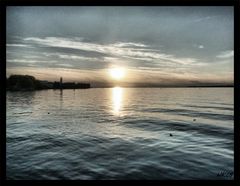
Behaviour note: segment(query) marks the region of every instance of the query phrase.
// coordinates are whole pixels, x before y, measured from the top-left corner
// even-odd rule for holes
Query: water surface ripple
[[[72,180],[79,179],[156,179],[160,180],[169,179],[179,180],[186,179],[233,179],[233,177],[219,176],[219,171],[233,171],[233,118],[233,88],[227,88],[97,88],[99,89],[75,90],[49,90],[29,92],[7,92],[7,179],[34,179],[38,180],[47,179],[68,179]]]

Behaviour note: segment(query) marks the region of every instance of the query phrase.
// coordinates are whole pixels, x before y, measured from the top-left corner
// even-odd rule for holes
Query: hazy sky
[[[108,69],[114,67],[122,67],[126,70],[125,77],[118,81],[128,83],[159,83],[157,84],[192,82],[233,82],[233,7],[217,7],[7,7],[7,74],[30,74],[40,79],[51,80],[59,80],[60,76],[69,81],[86,81],[92,83],[104,83],[115,81],[109,76]]]

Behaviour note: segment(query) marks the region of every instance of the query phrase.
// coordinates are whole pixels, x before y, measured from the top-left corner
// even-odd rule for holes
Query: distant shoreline
[[[89,83],[63,82],[61,77],[59,82],[51,82],[44,80],[39,80],[34,77],[35,76],[23,75],[12,75],[8,78],[6,78],[6,86],[7,84],[6,90],[9,91],[27,91],[44,90],[53,89],[51,90],[56,90],[73,89],[71,90],[79,89],[100,88],[112,88],[116,87],[129,88],[230,88],[230,87],[234,88],[234,85],[230,83],[200,83],[193,85],[180,84],[178,85],[166,85],[168,84],[163,85],[155,84],[135,83],[127,84],[119,83],[113,84],[115,83],[107,84],[99,84],[92,85]]]
[[[87,89],[96,89],[100,88],[98,89],[104,88],[108,89],[109,88],[114,88],[118,87],[123,88],[155,88],[153,89],[160,88],[234,88],[234,86],[180,86],[182,87],[177,86],[173,87],[175,86],[167,87],[131,87],[117,86],[115,87],[99,87],[83,88],[72,88],[56,89],[51,88],[47,89],[43,89],[27,90],[28,89],[24,90],[7,90],[5,91],[12,92],[24,92],[29,91],[27,92],[34,91],[51,90],[61,90],[59,91],[68,90],[75,90],[82,89],[80,90]]]
[[[115,87],[126,88],[234,88],[234,86],[209,86],[195,87],[182,87],[184,86],[180,87],[127,87],[121,86],[117,86]],[[94,88],[116,88],[114,87],[91,87],[91,89]]]
[[[101,87],[90,87],[93,88],[112,88],[116,87],[127,88],[234,88],[234,85],[231,85],[227,86],[119,86],[103,87],[105,86]]]

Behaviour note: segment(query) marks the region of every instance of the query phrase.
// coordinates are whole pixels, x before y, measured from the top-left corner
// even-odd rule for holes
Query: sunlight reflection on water
[[[112,98],[113,108],[113,112],[115,115],[119,115],[121,110],[122,105],[123,89],[120,87],[114,87],[112,90]]]

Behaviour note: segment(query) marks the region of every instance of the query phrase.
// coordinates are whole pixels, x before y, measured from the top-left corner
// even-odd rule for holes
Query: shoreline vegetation
[[[28,75],[12,75],[8,77],[10,78],[6,78],[6,90],[9,91],[32,91],[36,90],[55,89],[78,89],[99,88],[110,88],[115,87],[114,85],[110,86],[92,87],[91,84],[87,83],[82,83],[68,82],[62,83],[62,77],[59,82],[53,81],[55,82],[51,82],[44,80],[39,80],[32,76]],[[218,84],[204,83],[206,84],[186,85],[153,85],[139,84],[135,84],[131,86],[122,86],[120,87],[129,88],[219,88],[230,87],[234,87],[233,84]]]
[[[10,77],[6,79],[7,91],[32,91],[36,90],[53,89],[86,89],[91,87],[89,83],[80,83],[70,82],[62,83],[62,81],[58,82],[52,82],[39,80],[32,76],[26,75],[11,75]]]

